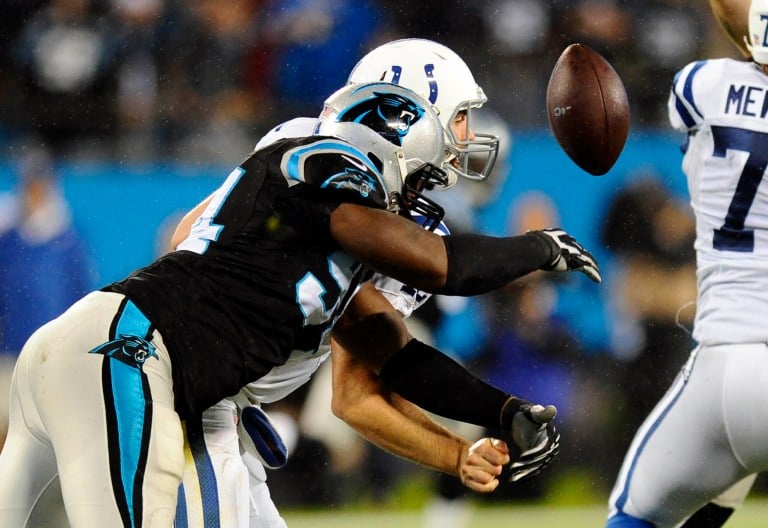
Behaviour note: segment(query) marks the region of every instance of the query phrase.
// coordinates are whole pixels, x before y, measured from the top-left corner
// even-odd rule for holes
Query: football
[[[625,145],[629,129],[630,114],[627,96],[623,83],[617,73],[604,57],[586,45],[577,43],[568,46],[559,57],[550,76],[546,96],[547,114],[552,133],[563,150],[580,168],[593,175],[603,175],[613,167]]]

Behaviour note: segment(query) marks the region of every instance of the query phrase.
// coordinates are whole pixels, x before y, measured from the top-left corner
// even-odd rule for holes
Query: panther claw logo
[[[99,346],[91,350],[90,353],[102,354],[111,358],[116,359],[131,366],[136,366],[140,367],[149,357],[153,357],[157,358],[156,347],[148,341],[142,338],[132,335],[121,334],[119,339],[115,339]]]

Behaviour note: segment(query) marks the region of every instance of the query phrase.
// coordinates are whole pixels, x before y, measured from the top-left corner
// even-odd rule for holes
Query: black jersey
[[[182,417],[197,414],[284,363],[293,350],[314,354],[324,335],[340,315],[359,284],[362,272],[361,266],[337,247],[329,233],[329,215],[338,204],[347,200],[384,209],[387,197],[379,167],[353,146],[335,138],[313,137],[284,140],[255,152],[229,175],[193,226],[189,237],[173,252],[105,289],[128,295],[162,334],[172,360],[176,408]]]

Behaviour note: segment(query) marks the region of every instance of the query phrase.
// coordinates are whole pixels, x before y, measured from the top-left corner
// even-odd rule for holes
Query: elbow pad
[[[448,295],[470,296],[485,293],[500,288],[515,279],[539,269],[554,258],[552,246],[538,236],[529,233],[524,235],[499,238],[475,234],[462,234],[445,236],[441,239],[445,242],[448,264],[446,283],[438,293]]]

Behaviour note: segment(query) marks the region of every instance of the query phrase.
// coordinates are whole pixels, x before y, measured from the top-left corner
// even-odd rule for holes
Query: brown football
[[[548,120],[553,134],[561,147],[578,166],[593,175],[602,175],[613,167],[625,145],[629,129],[630,114],[627,96],[623,83],[613,67],[598,53],[586,45],[577,43],[568,46],[557,60],[548,83],[546,98]]]

